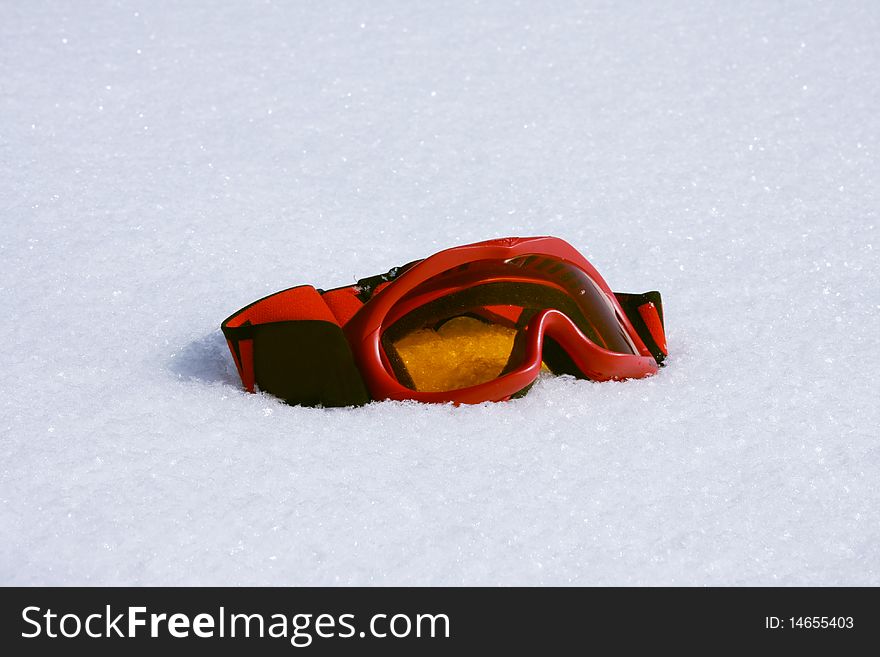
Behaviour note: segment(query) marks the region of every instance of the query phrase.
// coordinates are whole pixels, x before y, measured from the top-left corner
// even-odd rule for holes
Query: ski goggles
[[[266,392],[297,406],[350,406],[384,399],[463,403],[507,400],[525,393],[543,370],[598,381],[639,378],[655,374],[667,354],[661,298],[658,292],[639,294],[613,293],[594,267],[569,243],[554,237],[503,238],[452,248],[348,286],[324,291],[308,285],[286,289],[252,303],[226,319],[221,326],[245,389]]]

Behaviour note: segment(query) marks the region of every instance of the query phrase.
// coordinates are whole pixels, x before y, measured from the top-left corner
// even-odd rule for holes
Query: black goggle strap
[[[634,328],[658,364],[662,364],[668,354],[665,333],[662,302],[660,293],[656,291],[651,291],[642,294],[616,293],[614,294]]]

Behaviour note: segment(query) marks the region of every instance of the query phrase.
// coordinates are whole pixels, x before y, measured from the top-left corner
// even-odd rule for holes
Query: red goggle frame
[[[566,241],[551,237],[498,239],[444,250],[430,257],[361,281],[354,285],[321,292],[310,286],[297,286],[266,297],[233,314],[221,325],[245,388],[252,392],[258,387],[293,404],[333,406],[357,405],[373,399],[412,399],[425,402],[475,403],[506,400],[528,388],[539,374],[548,344],[566,357],[560,371],[595,380],[638,378],[654,374],[667,354],[661,298],[657,291],[643,294],[614,294],[593,266]],[[476,305],[516,323],[521,333],[519,358],[498,377],[469,387],[433,392],[415,390],[401,382],[399,363],[394,363],[383,343],[384,332],[409,317],[429,316],[431,307],[467,299],[469,309]]]

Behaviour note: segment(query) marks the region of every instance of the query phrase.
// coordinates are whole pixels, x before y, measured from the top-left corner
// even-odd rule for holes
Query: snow
[[[880,293],[877,256],[880,165],[880,4],[865,2],[698,3],[114,2],[0,3],[0,300],[4,353],[0,395],[0,584],[285,584],[880,585],[880,450],[876,379]],[[466,408],[385,402],[348,410],[304,410],[243,392],[217,326],[246,302],[297,283],[340,286],[449,246],[501,236],[555,234],[583,250],[616,291],[662,291],[672,358],[654,379],[602,384],[546,376],[522,400]]]

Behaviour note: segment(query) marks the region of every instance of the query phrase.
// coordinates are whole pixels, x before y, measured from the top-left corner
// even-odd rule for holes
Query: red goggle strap
[[[665,333],[662,302],[660,292],[652,291],[641,294],[615,293],[617,299],[637,333],[658,364],[662,364],[668,354]]]
[[[325,297],[312,286],[305,285],[290,288],[263,298],[243,308],[225,320],[221,325],[244,387],[252,393],[255,389],[254,355],[253,346],[254,329],[260,325],[302,321],[324,321],[341,328],[363,303],[357,299],[354,287],[334,289],[331,297]]]

